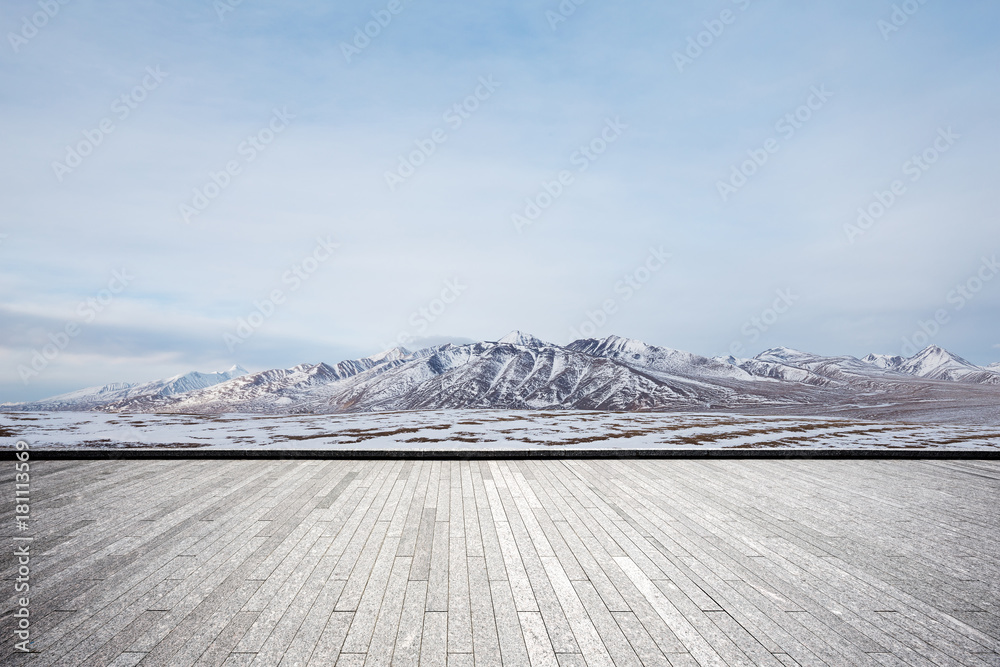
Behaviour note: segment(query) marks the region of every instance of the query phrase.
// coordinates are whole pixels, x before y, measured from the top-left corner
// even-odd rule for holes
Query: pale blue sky
[[[1000,140],[999,6],[994,2],[910,2],[916,11],[890,33],[894,2],[585,2],[552,29],[559,2],[400,2],[388,23],[348,63],[343,46],[390,2],[243,1],[219,16],[223,2],[66,2],[34,32],[24,26],[46,3],[9,0],[0,9],[0,132],[3,154],[0,242],[0,400],[22,400],[116,380],[146,380],[194,369],[213,371],[237,363],[257,369],[369,355],[396,339],[496,339],[515,327],[560,344],[580,334],[628,336],[706,355],[753,354],[777,344],[825,354],[900,353],[926,321],[942,316],[926,339],[982,365],[1000,360],[1000,277],[989,261],[1000,249],[995,198]],[[850,242],[845,229],[897,179],[904,188],[885,214]],[[718,187],[750,152],[768,159],[724,202]],[[435,146],[414,173],[390,190],[385,176],[418,146]],[[511,218],[534,200],[544,203],[562,171],[567,183],[540,216],[518,232]],[[239,323],[277,289],[281,301],[241,343]],[[113,128],[71,172],[61,168],[68,149],[97,136],[102,123]],[[212,191],[211,173],[227,186],[186,224],[179,207],[196,203],[194,189]],[[675,56],[699,38],[707,46],[679,71]],[[928,149],[936,161],[923,170],[904,163]],[[793,132],[777,121],[797,111],[804,120]],[[591,142],[604,153],[587,159],[577,149]],[[469,111],[446,113],[468,98]],[[37,373],[20,377],[35,357]],[[329,254],[316,239],[340,246]],[[219,177],[230,162],[239,173]]]

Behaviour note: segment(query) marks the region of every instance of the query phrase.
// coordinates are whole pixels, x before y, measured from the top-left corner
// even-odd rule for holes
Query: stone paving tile
[[[32,463],[32,494],[31,543],[30,615],[33,653],[14,651],[16,559],[9,548],[0,557],[0,663],[14,665],[410,665],[655,666],[764,665],[945,665],[976,667],[1000,664],[1000,462],[976,460],[554,460],[297,460],[41,461]],[[0,470],[0,489],[13,486],[13,466]],[[12,516],[11,494],[2,494],[4,516]],[[14,526],[3,526],[9,546]]]

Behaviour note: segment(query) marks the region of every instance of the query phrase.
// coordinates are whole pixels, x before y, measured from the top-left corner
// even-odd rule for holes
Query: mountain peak
[[[919,361],[923,363],[931,363],[940,365],[946,363],[956,363],[969,366],[973,366],[973,364],[941,347],[934,345],[929,345],[911,357],[908,361],[912,362]]]
[[[981,372],[981,369],[962,358],[936,345],[930,345],[906,360],[899,366],[899,370],[914,376],[935,379],[953,379],[961,375],[973,372]]]
[[[955,356],[942,347],[933,344],[927,346],[921,351],[914,355],[914,357],[941,356],[946,356],[951,357]]]
[[[497,343],[534,347],[542,347],[551,345],[530,334],[525,333],[519,330],[514,330],[498,340]]]

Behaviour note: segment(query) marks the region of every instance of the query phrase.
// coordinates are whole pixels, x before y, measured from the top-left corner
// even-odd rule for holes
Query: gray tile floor
[[[164,461],[33,462],[31,537],[31,615],[35,655],[12,654],[12,549],[0,555],[4,579],[0,658],[2,664],[73,665],[543,665],[555,667],[610,665],[1000,665],[1000,461],[828,461],[818,460],[246,461],[176,460]],[[13,463],[0,468],[7,545],[13,532]]]

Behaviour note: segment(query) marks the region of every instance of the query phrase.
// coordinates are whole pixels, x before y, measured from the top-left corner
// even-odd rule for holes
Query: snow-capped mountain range
[[[781,347],[769,349],[750,359],[706,357],[616,336],[599,339],[581,339],[561,347],[516,330],[499,340],[460,345],[447,344],[415,351],[395,348],[374,356],[330,365],[323,363],[249,373],[237,365],[222,373],[191,373],[144,384],[111,384],[33,402],[0,405],[3,411],[97,410],[107,412],[227,413],[340,413],[453,408],[728,411],[843,415],[928,419],[928,415],[1000,422],[1000,363],[982,368],[933,345],[909,358],[872,354],[860,359],[850,356],[824,357]]]
[[[31,403],[0,403],[0,408],[6,409],[69,410],[95,410],[112,403],[147,397],[151,399],[161,399],[210,387],[249,373],[240,366],[235,365],[226,371],[210,373],[192,372],[146,383],[131,383],[119,382],[97,387],[83,389]],[[22,408],[19,406],[45,406],[41,407]]]

